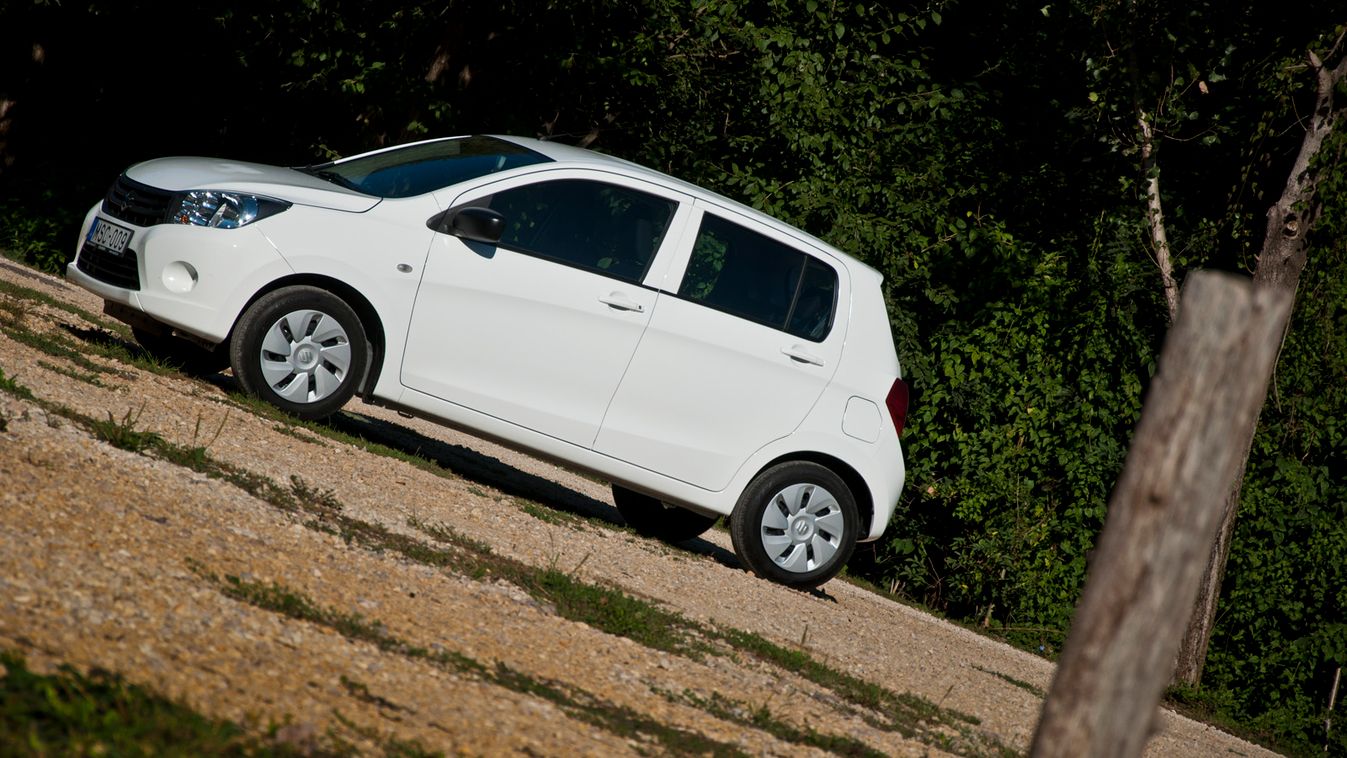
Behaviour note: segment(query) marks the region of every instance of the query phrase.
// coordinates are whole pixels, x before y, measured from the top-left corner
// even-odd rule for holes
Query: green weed
[[[140,431],[135,428],[139,421],[144,409],[143,404],[139,410],[128,409],[119,422],[109,410],[107,421],[97,420],[92,421],[90,431],[98,438],[118,448],[132,452],[140,453],[152,448],[165,446],[165,442],[159,434],[149,431]]]

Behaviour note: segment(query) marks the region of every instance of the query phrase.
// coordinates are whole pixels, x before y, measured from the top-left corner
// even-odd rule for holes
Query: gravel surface
[[[709,745],[757,756],[826,754],[798,739],[804,733],[850,738],[886,756],[969,753],[1000,745],[1026,750],[1053,664],[837,579],[810,595],[775,586],[742,570],[720,529],[683,546],[666,546],[625,530],[602,483],[455,431],[353,401],[335,427],[432,462],[418,466],[258,414],[238,402],[228,373],[203,380],[148,371],[85,351],[86,364],[25,345],[0,329],[0,371],[36,395],[33,401],[0,394],[0,648],[22,652],[34,669],[102,667],[209,714],[263,730],[280,723],[279,738],[300,746],[320,746],[334,734],[376,755],[397,739],[456,754],[610,755],[697,752]],[[701,652],[661,651],[572,620],[511,581],[360,544],[308,512],[282,509],[229,482],[97,440],[73,415],[123,422],[181,447],[204,447],[211,460],[289,488],[324,495],[331,513],[432,545],[426,525],[449,529],[527,567],[555,570],[581,582],[612,586],[708,628],[748,631],[844,673],[976,720],[955,728],[932,721],[899,731],[826,686],[723,644]],[[56,344],[120,344],[97,298],[60,280],[0,261],[0,280],[45,293],[82,314],[0,292],[0,319]],[[1165,712],[1148,756],[1271,755],[1267,751],[1199,723]],[[332,625],[248,603],[229,587],[274,587],[339,617],[358,620],[395,645],[360,638]],[[753,719],[764,714],[789,729],[769,729]],[[518,682],[543,683],[551,697]],[[661,739],[654,724],[675,730]]]

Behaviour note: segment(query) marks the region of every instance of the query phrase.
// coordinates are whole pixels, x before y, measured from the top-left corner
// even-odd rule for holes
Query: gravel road
[[[0,396],[0,648],[21,652],[37,670],[102,667],[208,714],[262,730],[281,723],[276,739],[319,748],[335,736],[377,755],[399,740],[451,754],[600,755],[687,753],[812,756],[841,748],[817,737],[835,737],[884,755],[980,754],[1026,750],[1053,664],[837,579],[813,593],[795,592],[756,578],[740,567],[722,530],[676,548],[639,537],[623,527],[604,484],[469,436],[352,401],[330,435],[254,410],[238,398],[228,373],[203,379],[150,370],[98,353],[134,347],[102,313],[99,299],[60,280],[0,261],[0,370],[35,397]],[[578,586],[607,588],[679,616],[704,644],[663,646],[580,621],[517,576],[562,577]],[[1164,712],[1148,756],[1271,755],[1267,751],[1197,722]],[[173,449],[203,448],[216,474],[168,461],[153,445],[138,454],[97,439],[87,419],[155,435]],[[929,711],[906,723],[848,696],[832,675],[908,696]],[[815,667],[793,668],[726,640],[765,640]],[[305,600],[309,616],[266,605],[267,592]],[[438,549],[432,561],[406,545]],[[364,636],[333,620],[353,620]]]

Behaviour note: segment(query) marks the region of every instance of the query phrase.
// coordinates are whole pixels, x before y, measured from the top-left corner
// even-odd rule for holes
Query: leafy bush
[[[50,209],[42,209],[9,201],[0,204],[0,250],[7,256],[49,273],[63,273],[65,266],[73,256],[74,242],[66,214],[52,213]]]

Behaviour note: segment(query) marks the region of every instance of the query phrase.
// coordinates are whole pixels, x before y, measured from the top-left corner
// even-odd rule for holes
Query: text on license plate
[[[100,218],[95,220],[87,236],[87,242],[116,254],[124,252],[133,234],[133,230],[114,224]]]

